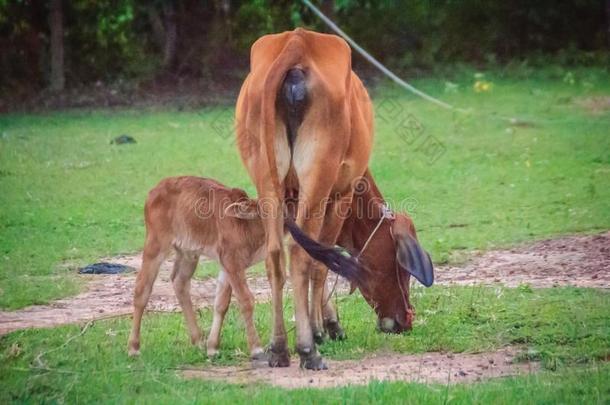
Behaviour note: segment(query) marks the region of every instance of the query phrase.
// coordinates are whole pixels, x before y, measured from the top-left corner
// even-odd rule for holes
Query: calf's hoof
[[[338,321],[327,321],[324,325],[327,332],[331,340],[345,340],[347,337],[344,331]]]
[[[314,349],[308,348],[303,349],[298,350],[300,357],[300,367],[304,369],[314,370],[316,371],[323,370],[327,370],[328,368],[323,359],[321,355]]]
[[[211,359],[218,357],[220,353],[218,349],[214,348],[207,348],[206,353],[207,353],[207,357]]]
[[[272,344],[269,348],[267,352],[268,360],[268,365],[271,367],[290,367],[290,356],[287,348],[285,344],[283,345],[276,345],[278,346]]]
[[[129,342],[128,347],[128,356],[131,357],[139,356],[140,354],[140,346],[139,342]]]

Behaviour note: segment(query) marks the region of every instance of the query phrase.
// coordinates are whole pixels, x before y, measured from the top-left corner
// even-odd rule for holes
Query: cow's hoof
[[[325,328],[331,340],[345,340],[347,337],[344,331],[338,321],[327,321],[329,322],[325,322]]]
[[[301,368],[306,369],[318,371],[321,370],[327,370],[328,368],[323,359],[319,354],[315,354],[315,355],[307,357],[301,357],[300,366]]]
[[[261,368],[266,367],[269,365],[269,361],[270,357],[268,353],[265,353],[262,349],[259,351],[253,352],[250,358],[251,358],[252,367],[255,368]]]
[[[321,355],[314,349],[308,348],[303,349],[298,350],[300,357],[300,367],[304,369],[315,370],[327,370],[328,368],[323,359]]]
[[[271,367],[290,367],[290,356],[288,350],[285,345],[281,346],[276,346],[272,344],[269,348],[267,352],[268,360],[268,365]]]
[[[313,337],[316,344],[320,345],[324,343],[325,339],[325,335],[324,332],[320,331],[317,331],[313,333]]]

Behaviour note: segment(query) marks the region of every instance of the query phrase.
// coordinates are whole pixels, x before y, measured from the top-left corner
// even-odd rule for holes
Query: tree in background
[[[60,91],[64,89],[65,82],[64,67],[64,54],[63,21],[62,0],[50,0],[49,20],[50,34],[51,71],[50,80],[50,86],[53,91]]]
[[[249,48],[254,40],[264,34],[304,26],[322,31],[328,30],[300,1],[287,0],[0,0],[0,92],[15,94],[32,94],[46,87],[56,90],[94,83],[109,83],[118,81],[176,83],[192,80],[216,83],[239,81],[247,67]],[[610,48],[610,0],[541,0],[534,2],[527,0],[461,0],[419,0],[407,1],[385,0],[317,0],[319,7],[372,54],[395,69],[430,69],[441,64],[460,62],[479,64],[552,57],[563,63],[590,63]]]

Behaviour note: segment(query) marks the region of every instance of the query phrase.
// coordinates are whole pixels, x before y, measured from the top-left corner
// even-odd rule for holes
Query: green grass
[[[286,391],[276,388],[183,380],[174,368],[184,365],[238,364],[247,360],[245,336],[237,311],[231,308],[223,335],[222,356],[212,363],[188,343],[181,314],[149,314],[144,320],[141,358],[128,360],[125,349],[130,322],[126,317],[96,322],[81,336],[62,346],[67,339],[80,333],[77,325],[51,329],[18,331],[0,338],[0,402],[285,402],[287,394],[295,402],[540,403],[609,403],[610,368],[605,362],[610,354],[610,295],[590,289],[565,288],[534,290],[525,285],[519,288],[455,287],[416,288],[412,294],[417,313],[414,331],[403,336],[375,333],[375,316],[359,295],[338,298],[342,320],[350,339],[344,342],[329,342],[320,348],[324,356],[334,359],[356,359],[375,352],[417,353],[436,350],[478,352],[516,344],[524,349],[519,359],[541,360],[545,371],[537,375],[455,386],[384,383],[335,389]],[[553,68],[543,70],[520,68],[508,73],[495,70],[478,79],[492,82],[492,91],[475,94],[473,70],[456,70],[445,78],[422,78],[413,83],[427,92],[473,112],[468,114],[447,112],[385,84],[374,91],[377,136],[371,166],[379,186],[395,208],[408,211],[415,219],[420,238],[437,263],[459,260],[469,250],[501,247],[554,235],[610,229],[610,112],[593,114],[577,104],[580,98],[610,94],[608,70]],[[194,111],[74,111],[32,115],[0,116],[0,308],[13,309],[76,293],[80,287],[74,268],[102,257],[141,250],[144,235],[142,208],[147,191],[165,176],[187,174],[207,176],[254,193],[240,161],[230,132],[232,108],[224,107]],[[265,341],[269,333],[269,304],[260,304],[255,311],[257,328]],[[445,153],[433,162],[421,145],[427,138],[442,143]],[[111,138],[127,133],[137,139],[136,145],[110,145]],[[216,276],[216,264],[202,263],[196,277]],[[209,327],[212,313],[202,310],[200,323]],[[499,117],[518,118],[517,125]],[[286,318],[293,312],[288,298]]]
[[[472,76],[458,77],[458,93],[443,94],[444,80],[422,80],[418,86],[450,102],[475,109],[477,115],[452,114],[390,88],[375,92],[377,131],[372,168],[380,187],[397,208],[408,209],[415,218],[422,241],[437,262],[447,261],[455,249],[484,249],[550,235],[610,228],[610,139],[607,135],[610,114],[592,116],[571,101],[589,94],[610,94],[610,84],[601,72],[592,70],[582,74],[593,89],[556,80],[551,73],[529,79],[488,76],[494,90],[478,94],[471,90]],[[237,154],[230,131],[230,109],[220,108],[194,112],[156,111],[80,111],[39,115],[16,115],[0,117],[0,290],[0,307],[15,308],[76,292],[76,284],[60,265],[64,262],[83,264],[101,256],[139,250],[143,239],[142,207],[147,191],[165,176],[183,174],[204,175],[253,191]],[[420,141],[429,136],[441,142],[447,151],[432,164],[417,141],[409,145],[401,135],[397,117],[411,117],[424,126]],[[531,119],[533,126],[514,126],[486,115],[495,113]],[[109,145],[112,138],[125,132],[137,138],[137,145]],[[398,114],[386,110],[388,103],[397,108]]]
[[[474,93],[472,72],[456,74],[457,93],[445,93],[445,79],[423,79],[414,83],[430,93],[460,106],[472,108],[477,115],[450,113],[386,85],[375,91],[376,115],[376,142],[371,165],[380,188],[397,209],[407,209],[414,217],[422,240],[436,262],[447,262],[456,250],[487,249],[551,235],[608,229],[610,225],[610,114],[592,115],[574,103],[575,98],[598,94],[610,94],[607,72],[589,69],[575,72],[576,84],[563,83],[561,71],[533,72],[526,77],[488,73],[486,79],[493,83],[492,92]],[[139,250],[143,243],[142,207],[147,191],[165,176],[184,174],[204,175],[254,192],[240,161],[230,132],[232,108],[216,108],[199,111],[75,111],[33,115],[9,115],[0,117],[0,307],[17,308],[75,293],[80,286],[71,273],[75,266],[86,264],[103,256]],[[412,117],[423,126],[421,141],[429,135],[443,144],[446,152],[432,164],[418,142],[408,144],[397,125],[405,117]],[[532,120],[532,126],[515,126],[489,116],[495,113]],[[134,136],[138,143],[134,145],[110,145],[110,139],[125,133]],[[386,110],[387,103],[395,103],[399,114],[393,115]]]
[[[610,355],[610,296],[606,293],[589,289],[545,289],[541,290],[471,287],[439,287],[432,289],[417,289],[413,300],[420,310],[414,330],[406,335],[387,335],[374,331],[375,316],[359,295],[341,297],[339,304],[348,339],[342,342],[330,342],[320,347],[324,356],[334,359],[360,358],[372,352],[416,353],[430,351],[476,352],[494,350],[507,345],[517,345],[523,348],[521,359],[541,360],[545,371],[537,376],[516,378],[468,386],[444,387],[432,385],[374,383],[364,387],[316,391],[300,390],[290,394],[295,400],[309,402],[341,402],[345,400],[392,402],[410,401],[441,402],[447,396],[458,403],[474,401],[485,402],[493,399],[502,403],[550,401],[595,403],[610,399],[608,380],[610,368],[600,361]],[[223,334],[221,358],[211,362],[189,342],[181,314],[149,314],[144,318],[141,357],[134,359],[127,358],[126,345],[131,320],[124,318],[95,322],[84,333],[62,346],[71,337],[79,335],[81,329],[75,325],[45,330],[30,330],[15,332],[0,339],[0,379],[4,388],[0,393],[0,402],[16,401],[85,402],[104,400],[109,402],[166,401],[190,402],[245,401],[277,401],[284,395],[282,390],[257,386],[246,387],[209,382],[183,380],[177,374],[177,368],[187,365],[208,367],[223,364],[237,364],[247,361],[245,335],[238,311],[231,307]],[[256,316],[257,328],[264,338],[269,334],[269,304],[257,305]],[[210,310],[200,310],[200,324],[209,329],[212,314]],[[294,333],[290,333],[290,345],[294,345]],[[290,300],[286,312],[291,313]]]

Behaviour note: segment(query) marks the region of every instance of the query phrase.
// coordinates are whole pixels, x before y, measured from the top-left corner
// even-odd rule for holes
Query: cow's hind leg
[[[302,247],[295,243],[291,247],[291,260],[290,273],[294,291],[296,324],[297,330],[297,350],[301,358],[301,367],[318,370],[327,368],[314,344],[314,336],[312,328],[316,317],[320,318],[319,327],[314,327],[321,335],[323,330],[322,319],[322,297],[325,274],[314,275],[313,279],[314,283],[312,293],[314,319],[310,318],[308,301],[309,285],[312,276],[311,271],[319,270],[321,266],[314,266],[313,261]],[[337,206],[334,201],[329,206],[327,200],[332,182],[332,176],[324,175],[320,172],[314,172],[311,176],[304,178],[301,184],[302,190],[297,219],[297,224],[309,237],[327,244],[334,244],[343,221],[335,220],[333,213]]]
[[[267,276],[270,282],[272,291],[272,314],[273,320],[271,342],[269,349],[269,366],[274,367],[288,367],[290,364],[290,357],[288,349],[287,340],[283,316],[283,289],[285,282],[285,261],[282,241],[283,233],[283,213],[280,202],[274,196],[265,198],[267,204],[264,208],[263,222],[265,227],[267,255],[265,261]]]
[[[173,286],[178,300],[183,312],[190,338],[192,344],[197,345],[201,347],[203,340],[203,336],[201,331],[197,324],[197,318],[193,306],[190,293],[190,282],[197,265],[199,259],[198,255],[177,250],[177,254],[172,277]]]
[[[137,275],[135,284],[133,305],[134,305],[132,328],[128,343],[128,352],[130,356],[139,355],[140,347],[140,333],[142,317],[149,298],[161,264],[166,258],[169,247],[155,237],[148,235],[143,254],[141,268]]]
[[[216,292],[214,304],[214,312],[212,326],[207,341],[207,353],[208,357],[212,357],[218,354],[221,330],[225,316],[230,304],[232,289],[225,271],[221,271],[218,275]]]

